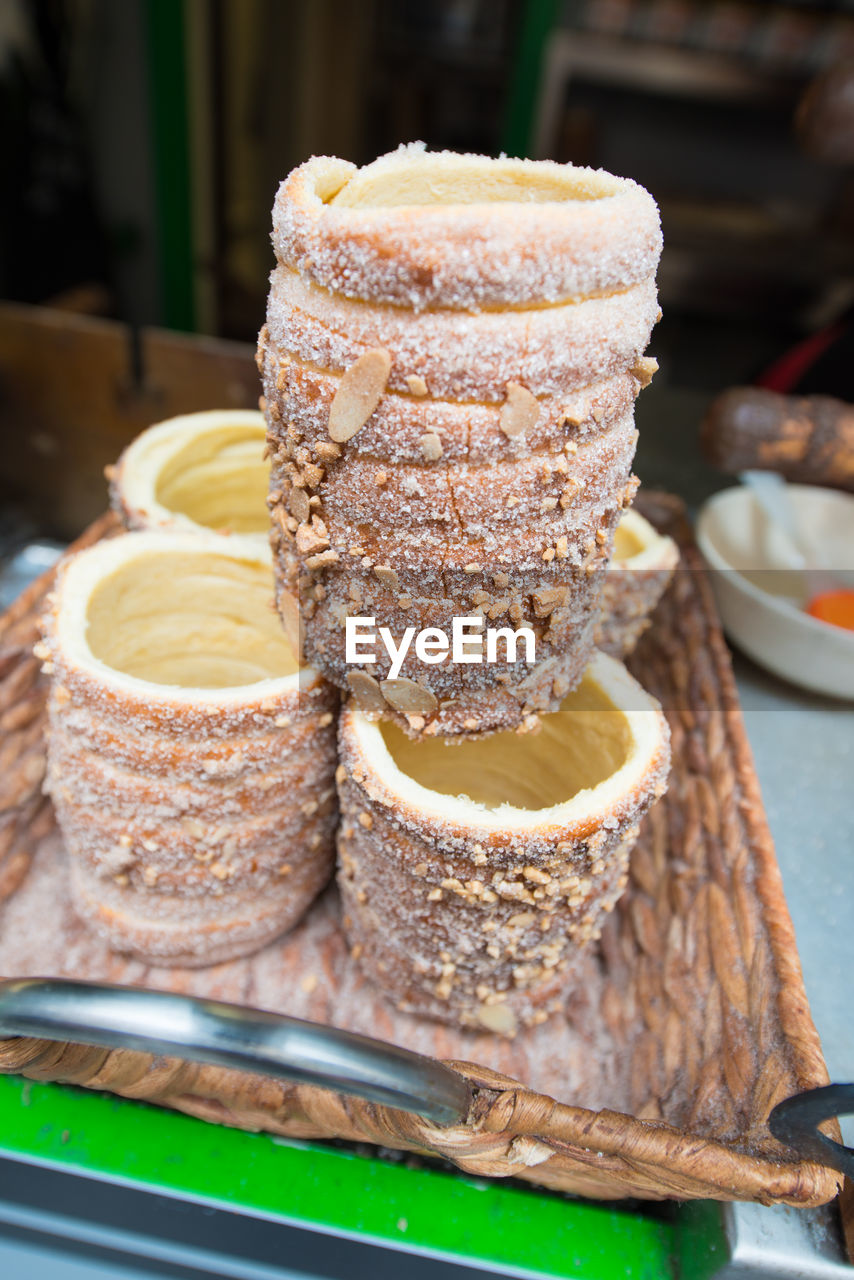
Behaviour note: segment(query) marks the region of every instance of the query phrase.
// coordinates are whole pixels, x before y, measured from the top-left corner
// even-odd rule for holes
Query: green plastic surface
[[[692,1228],[692,1247],[680,1248],[680,1222],[672,1223],[606,1205],[574,1201],[532,1189],[430,1169],[415,1168],[316,1143],[286,1141],[229,1129],[140,1103],[67,1086],[26,1081],[18,1077],[0,1076],[0,1154],[10,1157],[365,1241],[531,1276],[577,1277],[586,1280],[665,1280],[675,1274],[673,1260],[678,1253],[691,1262],[680,1274],[694,1275],[694,1266],[717,1242]],[[698,1267],[697,1275],[710,1275],[710,1268]]]

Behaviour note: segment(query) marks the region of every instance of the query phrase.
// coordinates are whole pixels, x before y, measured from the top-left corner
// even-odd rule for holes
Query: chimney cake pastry
[[[269,486],[269,467],[265,451],[265,422],[261,412],[250,410],[215,410],[179,416],[152,426],[140,434],[124,451],[116,464],[107,468],[112,507],[128,529],[155,529],[181,533],[211,532],[268,537],[269,519],[266,503]]]
[[[362,968],[401,1008],[458,1024],[512,1034],[519,1025],[537,1023],[565,1002],[574,980],[573,966],[581,950],[596,937],[626,883],[629,856],[642,814],[664,789],[669,765],[669,730],[659,707],[614,659],[598,653],[578,686],[534,734],[500,733],[472,741],[441,739],[410,741],[395,724],[368,721],[352,698],[342,709],[339,736],[341,761],[338,776],[341,811],[338,876],[347,935]]]
[[[640,637],[649,625],[650,616],[665,590],[679,561],[679,550],[671,537],[662,535],[636,510],[625,511],[616,527],[613,554],[608,567],[601,598],[600,618],[596,634],[596,647],[618,658],[626,657],[633,651]]]
[[[462,734],[533,724],[535,714],[555,709],[581,678],[592,651],[601,593],[617,520],[633,496],[634,399],[656,366],[643,354],[658,313],[654,276],[661,244],[657,210],[650,196],[634,183],[570,166],[428,152],[416,146],[403,149],[360,170],[332,158],[316,158],[289,175],[276,198],[273,239],[277,257],[259,349],[271,459],[272,535],[280,599],[298,598],[306,657],[344,691],[354,687],[345,644],[346,616],[369,615],[397,636],[408,626],[444,628],[460,613],[533,630],[537,659],[486,665],[404,666],[411,713],[395,704],[382,659],[369,673],[392,716],[411,734]]]
[[[133,532],[81,552],[61,567],[44,625],[45,638],[39,652],[51,674],[47,781],[69,856],[73,901],[78,912],[111,946],[156,964],[205,965],[253,952],[296,923],[329,879],[333,864],[336,691],[309,668],[300,669],[271,606],[270,549],[254,540]]]

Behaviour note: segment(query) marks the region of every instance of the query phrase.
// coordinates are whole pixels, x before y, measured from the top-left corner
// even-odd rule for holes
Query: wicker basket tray
[[[414,1115],[310,1086],[135,1052],[24,1038],[0,1040],[0,1072],[68,1082],[149,1101],[223,1124],[300,1138],[334,1137],[444,1156],[469,1173],[508,1177],[592,1197],[745,1199],[805,1206],[824,1203],[835,1195],[840,1175],[794,1156],[769,1135],[765,1119],[781,1098],[828,1082],[820,1045],[808,1010],[791,925],[739,710],[730,663],[704,575],[675,499],[647,497],[645,512],[682,542],[683,563],[632,663],[635,674],[662,702],[671,721],[674,765],[668,795],[649,815],[633,857],[630,886],[609,923],[573,1000],[571,1023],[559,1016],[509,1042],[476,1032],[458,1032],[391,1011],[361,979],[341,935],[334,892],[327,893],[297,930],[255,957],[200,971],[153,969],[113,954],[87,933],[68,907],[62,851],[49,802],[41,796],[45,683],[30,649],[50,575],[31,586],[0,622],[0,974],[7,976],[69,976],[215,997],[367,1033],[451,1063],[475,1088],[467,1123],[440,1128]],[[107,516],[79,541],[82,546],[115,531]]]

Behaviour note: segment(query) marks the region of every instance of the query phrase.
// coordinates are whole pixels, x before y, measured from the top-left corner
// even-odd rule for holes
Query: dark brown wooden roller
[[[729,473],[753,468],[778,471],[790,481],[810,483],[854,491],[854,405],[825,396],[791,397],[756,388],[731,388],[712,401],[701,428],[701,443],[705,456],[712,464]]]

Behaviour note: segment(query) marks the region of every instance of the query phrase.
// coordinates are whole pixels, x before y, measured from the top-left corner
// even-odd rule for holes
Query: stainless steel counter
[[[735,654],[735,670],[748,733],[796,936],[809,1003],[822,1043],[831,1079],[838,1082],[854,1081],[854,1019],[851,1015],[851,988],[854,977],[854,706],[798,691]],[[722,1209],[731,1258],[714,1280],[783,1280],[849,1277],[854,1273],[844,1258],[834,1210],[803,1211],[754,1205],[731,1205]],[[845,1141],[854,1145],[854,1118],[840,1121]]]

